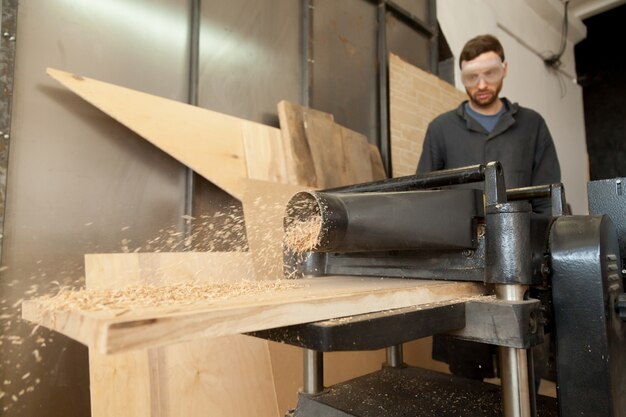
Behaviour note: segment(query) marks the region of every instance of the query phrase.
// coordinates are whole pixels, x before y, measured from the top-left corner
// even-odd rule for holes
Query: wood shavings
[[[291,201],[287,208],[287,213],[285,219],[285,229],[284,242],[287,247],[294,252],[299,253],[310,251],[319,246],[323,223],[320,207],[315,199],[310,195],[306,193],[300,193]]]
[[[49,309],[57,311],[69,311],[73,310],[90,311],[117,310],[128,311],[139,308],[176,306],[189,305],[201,302],[222,300],[242,296],[248,296],[297,288],[301,288],[305,285],[292,280],[269,280],[267,281],[245,281],[218,283],[185,283],[161,286],[133,286],[120,289],[91,289],[73,290],[63,289],[55,296],[45,296],[40,298]]]
[[[322,227],[322,218],[318,214],[312,217],[304,220],[295,220],[286,228],[284,238],[286,246],[295,252],[304,252],[314,250],[319,244],[319,239]]]

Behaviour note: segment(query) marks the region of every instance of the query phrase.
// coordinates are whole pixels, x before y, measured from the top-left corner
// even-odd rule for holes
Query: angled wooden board
[[[49,68],[46,72],[64,86],[76,94],[196,172],[205,178],[236,197],[240,197],[237,180],[248,176],[243,129],[247,132],[249,147],[252,132],[262,137],[278,138],[279,131],[274,128],[183,103],[77,75]],[[273,177],[282,178],[285,174],[280,167],[271,167],[276,170]],[[263,167],[253,167],[252,170],[269,169],[267,165]]]
[[[289,183],[282,137],[279,129],[247,121],[242,121],[242,132],[247,170],[247,178],[285,184]]]
[[[484,290],[481,284],[419,280],[329,276],[296,280],[300,287],[263,293],[236,295],[230,298],[205,301],[188,305],[161,307],[141,307],[124,311],[111,310],[89,311],[55,309],[46,299],[36,299],[24,302],[22,306],[23,318],[64,334],[101,353],[122,352],[135,349],[151,348],[191,340],[229,335],[378,311],[449,300],[481,294]]]

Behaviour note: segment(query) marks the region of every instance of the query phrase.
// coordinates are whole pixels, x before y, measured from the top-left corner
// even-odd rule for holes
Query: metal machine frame
[[[307,198],[325,225],[317,247],[303,257],[285,249],[286,264],[303,275],[352,275],[480,281],[493,289],[494,299],[395,310],[259,332],[256,336],[300,346],[305,349],[305,382],[295,416],[455,415],[449,407],[433,408],[437,414],[428,414],[427,406],[417,404],[417,392],[410,408],[394,391],[399,385],[413,386],[417,380],[436,380],[440,394],[446,386],[469,397],[465,404],[474,415],[535,416],[539,407],[541,415],[626,417],[626,337],[624,287],[618,238],[611,219],[607,215],[568,216],[563,187],[559,184],[506,191],[501,164],[494,163],[412,176],[293,196],[296,204]],[[459,338],[498,346],[501,385],[484,414],[479,414],[473,391],[491,392],[494,388],[456,376],[442,376],[402,366],[402,342],[437,334],[447,334]],[[323,351],[380,349],[386,346],[389,366],[376,375],[359,378],[343,385],[323,389]],[[545,334],[553,334],[559,406],[552,400],[536,396],[532,348],[546,342]],[[338,401],[338,392],[371,391],[375,388],[386,396],[376,405],[388,411],[381,414],[362,408],[363,397]],[[550,197],[553,211],[548,215],[535,217],[527,200]],[[400,220],[380,221],[392,206]],[[292,217],[303,214],[287,207],[286,226]],[[475,187],[477,183],[485,189],[439,189],[448,186]],[[461,219],[461,223],[442,220],[441,213]],[[386,401],[393,397],[396,408]]]

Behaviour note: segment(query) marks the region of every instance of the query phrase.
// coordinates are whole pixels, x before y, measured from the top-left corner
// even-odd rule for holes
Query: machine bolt
[[[626,293],[623,293],[618,296],[615,301],[615,309],[619,316],[623,321],[626,321]]]

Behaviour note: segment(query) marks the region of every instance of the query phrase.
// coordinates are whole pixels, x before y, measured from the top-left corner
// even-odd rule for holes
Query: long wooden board
[[[307,278],[298,281],[303,287],[253,295],[241,295],[224,300],[207,301],[185,306],[139,308],[128,311],[69,311],[55,310],[46,299],[36,299],[24,302],[22,308],[23,318],[64,334],[102,353],[111,353],[166,345],[196,339],[236,334],[333,318],[442,301],[481,294],[483,286],[473,283],[444,282],[438,281],[330,276],[319,278]]]
[[[241,196],[238,179],[247,177],[282,182],[286,182],[287,173],[282,152],[281,134],[278,129],[209,110],[78,75],[49,68],[47,73],[64,86],[182,163],[237,198]]]

